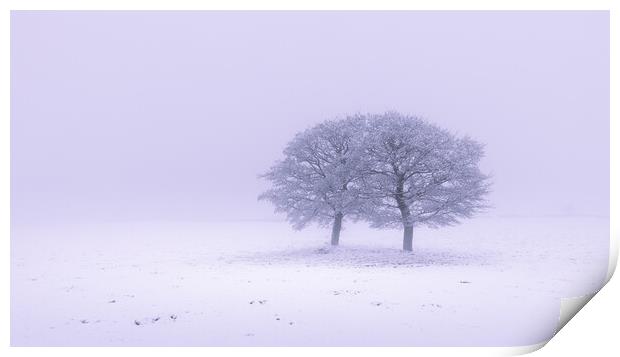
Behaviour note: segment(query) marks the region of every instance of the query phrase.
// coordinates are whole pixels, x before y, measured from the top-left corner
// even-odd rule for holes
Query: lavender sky
[[[256,178],[277,158],[294,133],[334,115],[391,110],[420,115],[444,127],[487,143],[483,170],[494,175],[491,215],[609,215],[609,13],[603,12],[236,12],[11,12],[11,198],[13,223],[32,225],[54,222],[91,222],[125,220],[247,220],[276,218],[269,204],[255,200],[266,184]]]

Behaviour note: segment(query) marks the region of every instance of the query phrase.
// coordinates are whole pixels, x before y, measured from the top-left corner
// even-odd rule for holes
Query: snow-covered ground
[[[411,346],[509,346],[535,344],[553,336],[559,315],[559,297],[582,296],[601,287],[607,268],[610,221],[606,218],[571,217],[517,218],[479,218],[458,226],[436,230],[419,229],[414,232],[414,253],[400,252],[401,232],[371,230],[362,225],[347,226],[341,236],[341,247],[332,250],[327,246],[329,230],[311,229],[297,233],[281,222],[187,223],[138,222],[80,226],[12,227],[11,341],[14,346]]]

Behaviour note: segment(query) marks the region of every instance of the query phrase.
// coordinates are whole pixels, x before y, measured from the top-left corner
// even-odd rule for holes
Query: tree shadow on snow
[[[333,248],[305,248],[255,253],[250,255],[238,256],[228,260],[229,263],[243,263],[263,265],[277,265],[296,264],[310,266],[358,267],[383,267],[387,268],[410,267],[445,266],[489,265],[489,257],[483,254],[477,254],[422,248],[416,249],[412,252],[406,252],[396,249],[360,247],[341,247]]]

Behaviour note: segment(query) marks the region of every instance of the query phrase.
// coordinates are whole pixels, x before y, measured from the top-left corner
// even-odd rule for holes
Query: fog
[[[267,184],[256,177],[280,157],[285,144],[298,130],[338,115],[394,110],[419,116],[462,135],[468,135],[486,144],[483,171],[493,175],[490,215],[609,215],[609,12],[444,12],[239,12],[11,12],[11,199],[13,223],[33,225],[49,222],[81,222],[127,220],[281,220],[269,204],[255,199]]]

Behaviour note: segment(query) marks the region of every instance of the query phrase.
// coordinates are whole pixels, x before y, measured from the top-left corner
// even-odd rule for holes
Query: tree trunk
[[[342,225],[342,221],[343,215],[342,213],[337,213],[335,216],[333,225],[332,229],[331,244],[333,246],[338,246],[339,244],[339,238]]]
[[[403,250],[406,251],[412,251],[413,245],[413,226],[404,226],[403,243]]]
[[[405,199],[404,194],[404,185],[405,181],[404,176],[400,175],[396,187],[396,193],[394,197],[401,214],[401,217],[404,229],[403,236],[403,251],[412,251],[413,245],[413,227],[410,209]]]

